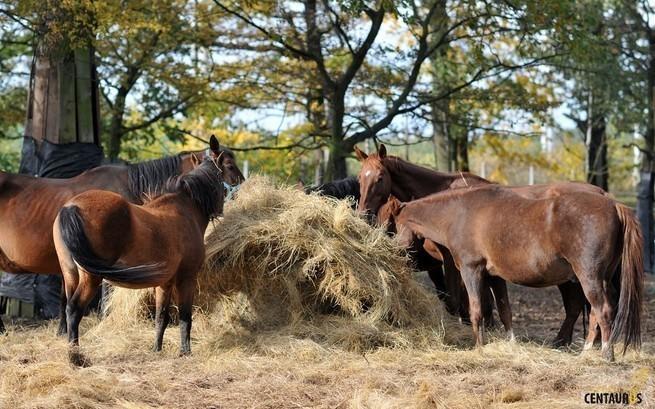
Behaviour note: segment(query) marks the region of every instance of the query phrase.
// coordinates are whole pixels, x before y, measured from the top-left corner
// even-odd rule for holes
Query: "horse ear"
[[[385,145],[380,143],[379,150],[378,154],[380,158],[381,159],[385,158],[387,154]]]
[[[366,158],[367,160],[368,155],[356,146],[355,145],[354,149],[356,156],[359,161],[364,161]]]
[[[210,149],[215,155],[219,155],[220,153],[220,148],[218,140],[215,136],[215,135],[212,134],[210,138],[210,143],[209,141]]]

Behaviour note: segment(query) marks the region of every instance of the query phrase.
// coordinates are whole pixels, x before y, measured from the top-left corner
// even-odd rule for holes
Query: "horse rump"
[[[84,229],[84,221],[81,216],[79,207],[72,205],[61,209],[59,213],[59,227],[63,243],[71,254],[76,264],[91,274],[113,281],[135,284],[141,284],[150,282],[162,273],[162,263],[145,264],[134,266],[124,266],[119,263],[111,263],[104,260],[97,256],[93,250]]]

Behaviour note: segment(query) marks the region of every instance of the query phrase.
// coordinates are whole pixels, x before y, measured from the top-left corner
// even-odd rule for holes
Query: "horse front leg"
[[[488,280],[493,290],[499,315],[501,320],[511,342],[515,341],[515,338],[512,327],[512,316],[510,303],[506,284],[505,280],[499,277],[489,277]]]
[[[155,291],[156,312],[155,315],[156,337],[153,350],[157,352],[161,351],[162,347],[164,333],[169,323],[170,319],[169,308],[172,289],[171,284],[166,284],[165,286],[157,287]]]
[[[478,266],[472,266],[464,265],[461,271],[461,275],[468,294],[469,302],[469,312],[472,329],[476,347],[481,347],[484,343],[484,325],[482,325],[482,310],[481,303],[483,295],[483,285],[482,268]]]
[[[195,289],[195,277],[189,277],[187,276],[178,281],[176,288],[178,297],[179,321],[181,341],[180,346],[180,355],[187,355],[191,354],[190,336],[192,324],[192,314],[193,300]]]
[[[580,284],[572,281],[567,282],[557,286],[561,294],[565,311],[565,318],[557,335],[553,342],[553,346],[557,348],[563,346],[571,345],[575,324],[581,312],[583,311],[586,300]]]

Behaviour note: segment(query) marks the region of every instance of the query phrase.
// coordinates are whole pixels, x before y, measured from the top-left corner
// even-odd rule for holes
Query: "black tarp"
[[[103,158],[102,149],[95,144],[85,143],[55,144],[45,141],[38,145],[32,137],[25,137],[23,143],[20,173],[41,177],[58,178],[69,178],[77,175],[88,169],[99,166]],[[35,305],[37,314],[44,318],[52,318],[58,316],[60,299],[61,283],[61,276],[28,274],[15,274],[3,273],[0,282],[0,296],[18,299]]]
[[[68,178],[76,176],[86,170],[97,166],[102,162],[103,156],[102,149],[95,144],[85,143],[54,144],[47,141],[42,142],[39,147],[36,141],[30,137],[25,137],[23,143],[20,168],[19,173],[28,174],[41,177],[56,178]]]

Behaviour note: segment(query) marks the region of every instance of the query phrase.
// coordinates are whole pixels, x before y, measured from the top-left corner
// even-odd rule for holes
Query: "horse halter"
[[[224,200],[228,201],[233,199],[234,195],[239,189],[241,185],[240,184],[232,185],[228,184],[225,180],[222,181],[226,193],[224,199]],[[219,161],[224,152],[222,150],[218,156],[219,157],[213,158],[210,153],[208,156],[209,158],[219,171],[223,175],[223,171],[218,164],[218,160]]]

